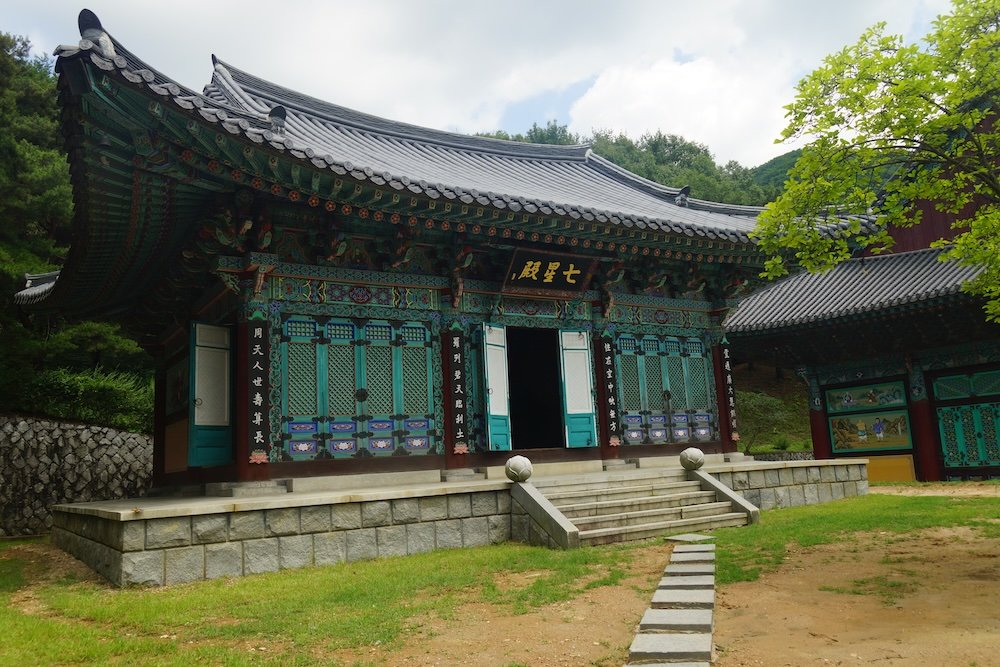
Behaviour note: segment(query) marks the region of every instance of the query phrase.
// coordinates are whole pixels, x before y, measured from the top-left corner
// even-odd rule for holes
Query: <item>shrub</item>
[[[152,429],[153,397],[152,381],[139,375],[116,371],[106,371],[99,368],[85,371],[74,371],[66,369],[55,369],[42,372],[35,377],[26,388],[24,409],[56,418],[92,423],[140,433],[150,433]]]

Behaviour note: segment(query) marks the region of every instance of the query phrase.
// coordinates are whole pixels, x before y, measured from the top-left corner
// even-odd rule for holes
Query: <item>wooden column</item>
[[[736,430],[735,423],[736,416],[735,405],[735,391],[732,383],[730,350],[727,344],[718,343],[712,346],[711,350],[714,376],[719,436],[723,452],[736,452],[738,448],[737,443],[732,440],[732,433]]]
[[[810,418],[810,426],[813,445],[813,451],[815,459],[829,459],[833,458],[832,446],[827,423],[827,415],[825,409],[821,407],[818,409],[811,408],[809,412]]]
[[[910,415],[912,435],[914,463],[917,479],[921,481],[940,481],[944,479],[943,470],[943,463],[938,445],[938,435],[934,409],[929,399],[914,401],[910,404]]]
[[[165,358],[163,354],[154,355],[156,367],[154,373],[154,403],[153,426],[153,459],[152,482],[154,487],[165,485],[166,447],[166,377]]]

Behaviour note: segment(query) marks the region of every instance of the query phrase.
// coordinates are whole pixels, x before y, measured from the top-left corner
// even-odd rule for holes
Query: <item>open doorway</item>
[[[554,329],[534,329],[507,327],[507,352],[509,381],[511,440],[515,450],[565,447],[561,374],[560,368],[558,331]]]

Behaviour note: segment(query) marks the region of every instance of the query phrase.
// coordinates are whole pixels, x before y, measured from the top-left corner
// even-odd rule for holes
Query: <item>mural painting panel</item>
[[[829,423],[833,450],[838,453],[877,450],[904,450],[912,448],[911,432],[907,410],[891,410],[841,415],[829,417]]]

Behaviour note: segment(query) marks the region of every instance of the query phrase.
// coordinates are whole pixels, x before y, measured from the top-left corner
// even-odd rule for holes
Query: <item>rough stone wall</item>
[[[149,436],[119,431],[111,428],[24,417],[0,415],[0,537],[45,533],[52,527],[51,505],[61,503],[95,501],[143,495],[149,486],[152,473],[152,442]]]

